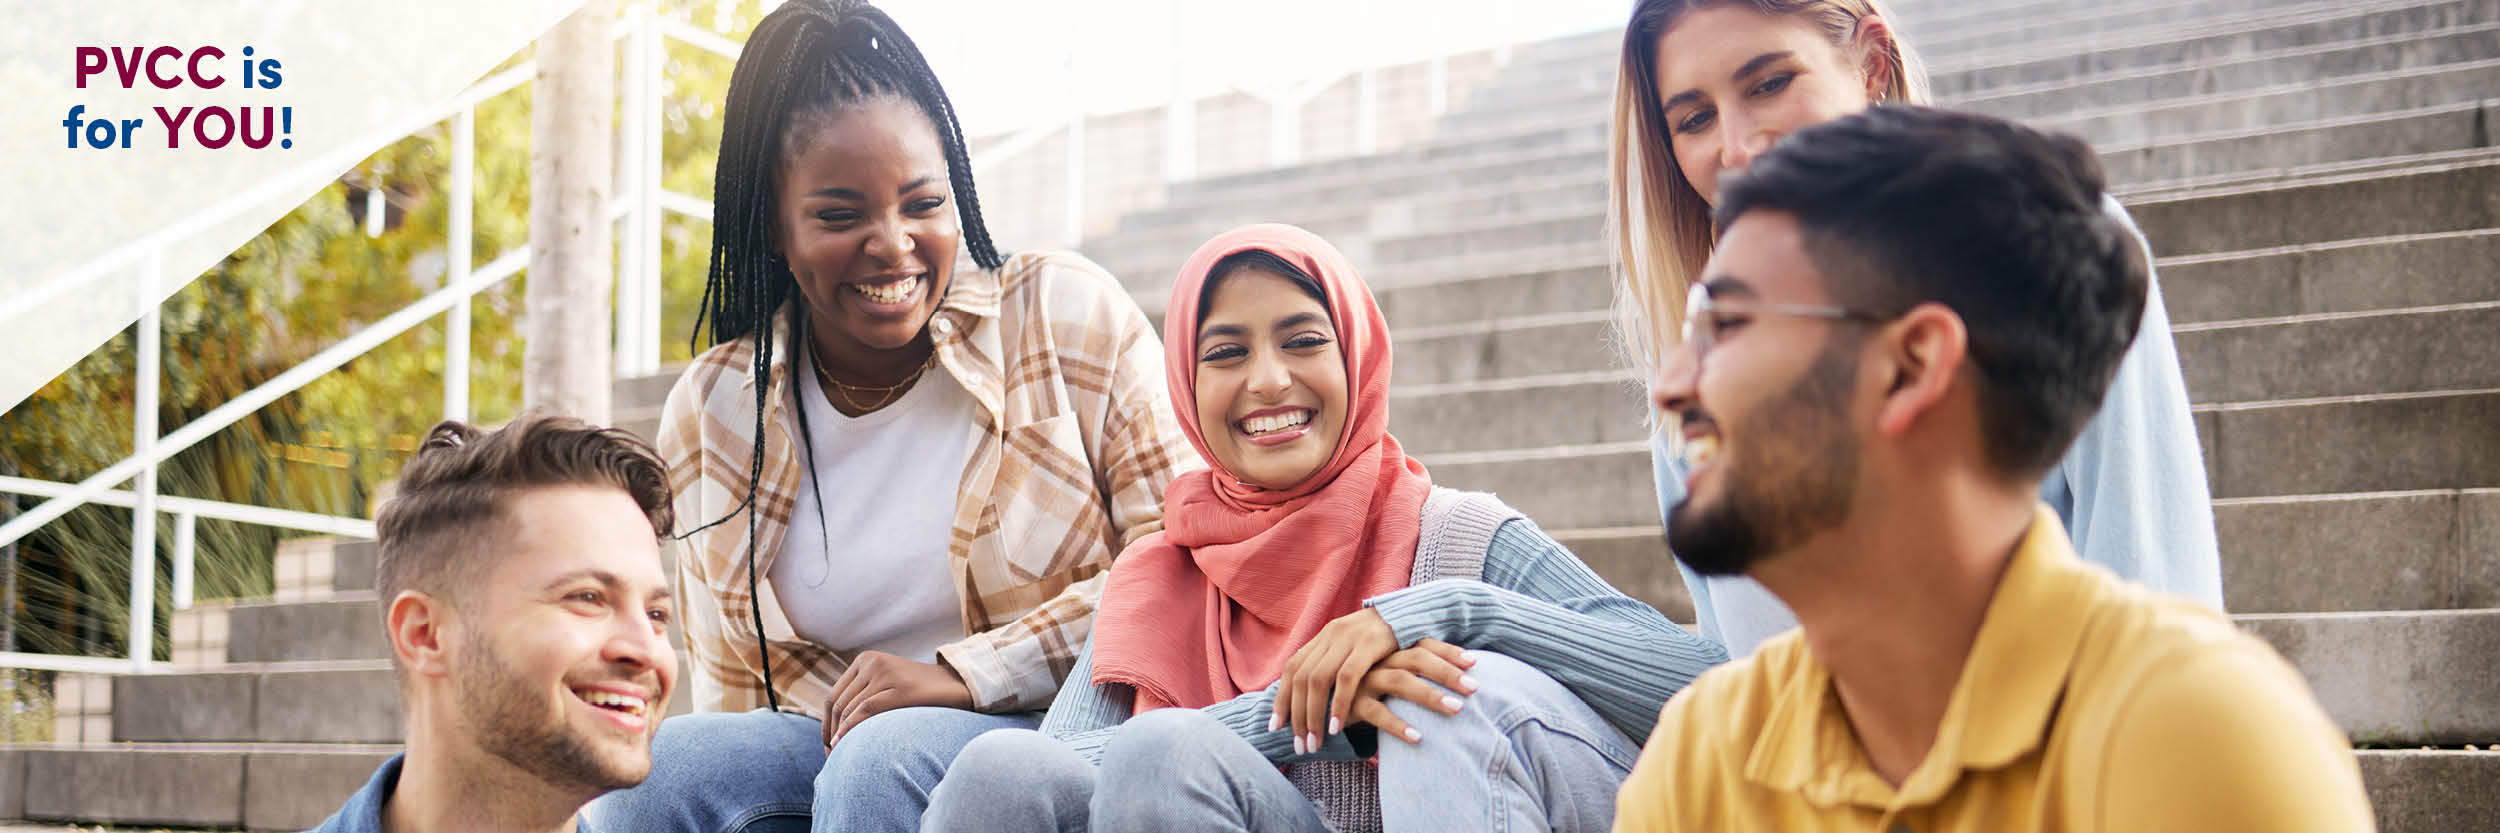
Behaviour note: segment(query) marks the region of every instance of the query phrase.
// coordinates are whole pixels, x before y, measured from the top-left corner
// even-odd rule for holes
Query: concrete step
[[[1205,207],[1208,198],[1178,199],[1157,214],[1163,220],[1137,219],[1139,229],[1222,225],[1198,221],[1202,212],[1231,219],[1310,220],[1316,206],[1375,205],[1403,200],[1420,207],[1458,198],[1488,200],[1496,214],[1451,215],[1418,208],[1414,233],[1375,239],[1366,269],[1391,267],[1411,257],[1494,250],[1572,240],[1601,241],[1605,208],[1601,200],[1565,199],[1502,202],[1495,193],[1527,187],[1552,195],[1583,197],[1604,187],[1604,150],[1576,145],[1398,164],[1384,163],[1371,172],[1239,183],[1221,197],[1222,208]],[[2251,129],[2167,136],[2144,142],[2103,146],[2101,158],[2113,184],[2123,192],[2163,189],[2165,197],[2197,196],[2255,185],[2225,178],[2306,168],[2322,172],[2312,178],[2350,175],[2346,170],[2384,166],[2383,158],[2431,154],[2480,154],[2493,145],[2486,124],[2500,104],[2499,99]],[[1096,257],[1123,270],[1134,287],[1154,286],[1202,237],[1188,232],[1156,237],[1155,253],[1097,252]],[[2218,179],[2222,185],[2187,190],[2180,184]],[[1333,207],[1327,216],[1344,216],[1347,210]],[[2352,237],[2348,231],[2317,240]]]
[[[2453,833],[2457,831],[2500,829],[2500,792],[2489,788],[2500,781],[2500,753],[2485,748],[2480,751],[2440,750],[2361,750],[2356,753],[2380,833]]]
[[[2376,3],[2358,7],[2315,3],[2286,7],[2290,17],[2251,17],[2221,36],[2199,30],[2199,37],[2164,41],[2172,49],[2141,52],[2142,59],[2167,68],[2209,54],[2217,61],[2243,57],[2253,49],[2283,50],[2284,46],[2311,47],[2323,40],[2365,41],[2393,33],[2422,32],[2425,38],[2443,36],[2438,27],[2487,23],[2500,16],[2490,0],[2459,3]],[[1251,172],[1186,184],[1174,190],[1173,206],[1190,205],[1192,194],[1220,195],[1241,188],[1257,188],[1267,183],[1381,170],[1401,159],[1414,160],[1474,152],[1509,141],[1512,147],[1548,142],[1551,134],[1517,130],[1523,119],[1535,123],[1562,122],[1549,130],[1576,134],[1569,122],[1580,120],[1580,130],[1602,130],[1607,92],[1594,88],[1579,96],[1556,96],[1550,84],[1520,86],[1534,110],[1500,107],[1458,112],[1445,120],[1445,130],[1462,140],[1459,145],[1317,163],[1278,170]],[[2086,42],[2074,61],[2117,67],[2122,72],[2134,68],[2122,61],[2112,65],[2109,50],[2092,51]],[[1593,78],[1610,78],[1612,61],[1597,61],[1590,71]],[[1124,220],[1124,225],[1154,223],[1153,215],[1175,213],[1167,209]],[[1939,89],[1953,89],[1955,84],[1939,76]],[[2021,56],[2036,60],[2037,52]]]
[[[349,660],[388,660],[390,653],[382,631],[381,613],[372,592],[343,594],[338,598],[320,601],[237,603],[229,610],[228,663],[311,662]]]
[[[2269,642],[2301,671],[2321,705],[2357,743],[2406,745],[2427,744],[2489,744],[2500,740],[2500,609],[2473,610],[2238,615],[2234,621]]]
[[[1392,383],[1398,389],[1611,370],[1626,366],[1625,358],[1614,345],[1610,313],[1602,308],[1593,311],[1491,319],[1421,328],[1400,328],[1393,320],[1391,336],[1396,358]]]
[[[2236,614],[2476,609],[2500,607],[2500,489],[2480,489],[2215,500],[2214,511],[2221,548],[2225,606]],[[1680,621],[1690,621],[1690,602],[1654,520],[1649,525],[1588,529],[1547,529],[1618,587]]]
[[[1647,442],[1631,441],[1579,447],[1552,446],[1506,451],[1452,452],[1414,455],[1427,466],[1436,484],[1465,489],[1492,492],[1548,529],[1577,529],[1656,526],[1661,521]],[[1618,411],[1623,419],[1639,418],[1639,410]]]
[[[2500,114],[2500,98],[2490,101],[2455,103],[2355,117],[2154,138],[2134,143],[2105,145],[2098,148],[2109,181],[2115,184],[2148,182],[2324,163],[2365,160],[2389,156],[2493,147],[2489,123]]]
[[[2133,149],[2106,149],[2101,158],[2112,170],[2159,171],[2184,177],[2198,166],[2223,163],[2244,144],[2253,156],[2360,153],[2358,142],[2446,131],[2459,142],[2477,142],[2453,158],[2387,169],[2379,160],[2354,160],[2312,167],[2313,175],[2284,182],[2224,182],[2204,188],[2185,187],[2126,200],[2162,256],[2243,250],[2360,236],[2454,231],[2500,226],[2500,188],[2481,190],[2485,179],[2500,179],[2500,159],[2477,138],[2473,121],[2489,107],[2476,104],[2359,122],[2316,124],[2271,134],[2222,134]],[[1360,264],[1370,275],[1402,274],[1419,261],[1506,255],[1520,250],[1570,246],[1597,256],[1605,253],[1605,203],[1557,201],[1529,213],[1479,217],[1467,223],[1421,227],[1413,234],[1380,236],[1370,242],[1372,259]],[[1277,192],[1307,202],[1406,196],[1420,203],[1448,196],[1450,181],[1477,181],[1480,188],[1513,187],[1525,180],[1560,189],[1565,177],[1585,177],[1584,185],[1604,176],[1599,154],[1564,153],[1540,158],[1520,156],[1485,167],[1375,181],[1376,193],[1368,197],[1353,183],[1312,185],[1302,193]],[[1246,203],[1268,205],[1268,198],[1245,198]],[[2414,150],[2389,146],[2390,153]]]
[[[332,570],[332,593],[370,592],[377,589],[376,571],[378,560],[378,542],[369,540],[340,540],[334,544],[331,552]]]
[[[320,823],[363,784],[380,764],[399,751],[395,746],[304,744],[121,744],[112,745],[0,745],[0,817],[131,825],[168,825],[219,829],[300,830]]]
[[[2024,38],[2020,20],[2034,20],[2051,33],[2066,33],[2077,25],[2109,25],[2107,17],[2122,25],[2130,20],[2148,20],[2148,12],[2168,16],[2168,20],[2195,20],[2265,8],[2291,8],[2287,0],[2226,0],[2222,3],[2174,3],[2163,9],[2153,3],[1990,3],[1980,0],[1969,5],[1955,5],[1951,8],[1926,8],[1915,14],[1912,7],[1893,10],[1904,39],[1923,47],[1933,42],[1941,51],[1961,39],[1973,43],[1999,43],[1992,38]]]
[[[2275,317],[2463,304],[2500,299],[2500,272],[2487,267],[2500,261],[2500,227],[2385,236],[2160,258],[2156,266],[2174,326]],[[1452,258],[1367,272],[1401,346],[1407,333],[1454,327],[1495,326],[1502,320],[1591,314],[1613,304],[1612,272],[1605,246],[1574,245],[1533,250],[1543,261],[1518,266],[1491,258]],[[2189,211],[2164,211],[2165,218],[2191,218]],[[2446,222],[2451,218],[2426,216],[2425,221]]]
[[[1450,263],[1451,269],[1430,273],[1414,269],[1383,274],[1394,282],[1375,282],[1374,291],[1395,334],[1424,328],[1465,327],[1500,318],[1572,315],[1608,309],[1614,298],[1612,270],[1602,250],[1577,257],[1555,256],[1533,265],[1470,270],[1466,259]]]
[[[2226,607],[2236,613],[2277,613],[2500,608],[2500,489],[2467,489],[2226,499],[2215,500],[2214,513],[2221,549]]]
[[[1409,453],[1421,457],[1442,453],[1459,453],[1490,449],[1520,449],[1554,445],[1587,445],[1643,441],[1648,435],[1644,388],[1632,372],[1608,369],[1588,372],[1392,388],[1390,429]]]
[[[1173,184],[1166,208],[1225,203],[1266,194],[1282,183],[1329,183],[1405,177],[1497,164],[1525,155],[1539,157],[1574,152],[1604,154],[1604,124],[1600,122],[1575,124],[1468,140],[1460,144],[1425,147],[1369,156],[1350,157],[1280,169]]]
[[[2429,489],[2500,488],[2500,393],[2500,389],[2198,406],[2193,412],[2213,494],[2219,498],[2319,495]],[[1570,404],[1536,408],[1532,417],[1503,417],[1497,407],[1516,413],[1519,405],[1480,406],[1450,398],[1400,396],[1392,424],[1400,439],[1449,485],[1497,492],[1553,529],[1654,524],[1657,511],[1636,395],[1626,386],[1591,379],[1566,392],[1539,391],[1531,401]],[[1484,440],[1531,436],[1536,440],[1502,446]]]
[[[2500,387],[2500,364],[2482,359],[2500,353],[2500,300],[2432,307],[2319,314],[2174,325],[2173,332],[2188,390],[2194,403],[2231,403],[2334,396],[2396,394]],[[1392,328],[1397,354],[1395,392],[1403,398],[1471,392],[1510,392],[1510,398],[1539,398],[1557,386],[1602,382],[1633,380],[1629,373],[1606,374],[1629,364],[1616,346],[1610,312],[1603,310],[1495,319],[1420,328]],[[1553,442],[1576,443],[1586,437],[1554,437]],[[1499,405],[1477,399],[1471,411]]]
[[[2500,20],[2500,4],[2485,0],[2426,2],[2422,0],[2376,0],[2372,2],[2304,3],[2186,27],[2158,26],[2127,32],[1932,56],[1930,62],[1931,82],[1936,93],[1950,101],[2004,87],[2043,84],[2095,74],[2162,66],[2184,66],[2300,45],[2338,42],[2408,32],[2423,32]]]
[[[1944,63],[2028,52],[2133,43],[2182,31],[2200,31],[2241,27],[2277,18],[2337,10],[2349,4],[2321,2],[2284,2],[2280,0],[2217,0],[2213,2],[2182,3],[2144,0],[2101,5],[2081,4],[2020,16],[1997,16],[1975,19],[1948,32],[1923,33],[1910,30],[1906,39]]]
[[[2112,106],[2033,119],[2034,127],[2077,135],[2096,146],[2131,145],[2164,136],[2253,129],[2331,119],[2343,119],[2479,100],[2500,87],[2500,58],[2480,61],[2395,70],[2335,79],[2317,79],[2267,87]],[[2500,42],[2500,33],[2489,38]]]
[[[2500,487],[2500,390],[2488,389],[2374,396],[2334,397],[2195,407],[2194,414],[2214,496],[2220,498]]]
[[[629,403],[637,406],[662,404],[685,366],[681,363],[661,368],[660,372],[652,375],[618,380],[611,385],[612,400],[621,411]]]
[[[2408,19],[2391,16],[2408,11],[2414,27],[2437,26],[2444,18],[2417,10],[2423,2],[2378,3],[2356,9],[2349,4],[2247,0],[2189,4],[2154,0],[2144,3],[2091,6],[2066,3],[2035,6],[2046,11],[2006,14],[1978,8],[1960,22],[1939,27],[1934,21],[1907,20],[1900,31],[1929,61],[1938,91],[1959,91],[1992,81],[1985,71],[2043,63],[2052,55],[2071,63],[2114,60],[2103,72],[2128,70],[2130,58],[2154,65],[2178,65],[2177,50],[2127,50],[2148,44],[2233,37],[2263,42],[2268,34],[2278,41],[2291,23],[2306,22],[2310,41],[2348,31],[2367,31],[2349,22],[2338,28],[2321,24],[2378,10],[2380,26],[2404,27]],[[1575,100],[1611,90],[1619,34],[1601,50],[1588,50],[1570,60],[1515,64],[1442,123],[1454,127],[1497,123],[1517,111],[1546,112],[1537,105],[1559,98]],[[2094,32],[2115,27],[2127,30],[2117,38]],[[2424,31],[2418,28],[2381,28],[2379,33]],[[1953,76],[1981,74],[1975,83]]]
[[[2401,310],[2316,314],[2174,326],[2174,333],[2188,390],[2195,402],[2236,402],[2491,388],[2500,388],[2500,325],[2500,300]]]
[[[633,435],[656,447],[660,422],[665,403],[664,393],[660,401],[648,403],[635,403],[629,406],[619,399],[613,411],[612,425]]]
[[[384,744],[401,742],[404,730],[398,690],[389,661],[349,661],[231,666],[209,671],[119,676],[114,679],[113,741],[120,742],[362,743]]]
[[[1947,106],[2021,120],[2043,119],[2109,108],[2142,107],[2197,96],[2500,58],[2500,23],[2488,22],[2309,44],[2181,64],[2169,63],[1943,97]]]
[[[2500,261],[2500,227],[2462,231],[2396,235],[2161,259],[2158,266],[2171,319],[2177,324],[2455,304],[2500,299],[2500,271],[2489,266]]]
[[[1384,267],[1423,260],[1567,245],[1605,252],[1612,245],[1605,231],[1605,202],[1552,205],[1521,215],[1481,218],[1461,224],[1451,224],[1402,236],[1386,236],[1373,244],[1375,257]]]
[[[2160,257],[2251,251],[2336,241],[2500,228],[2500,153],[2479,149],[2389,162],[2342,163],[2289,172],[2280,179],[2264,176],[2222,179],[2201,184],[2164,186],[2120,195]]]
[[[2316,14],[2285,20],[2244,21],[2224,37],[2234,48],[2218,49],[2212,27],[2192,26],[2177,30],[2189,40],[2165,36],[2119,45],[2091,41],[2066,44],[2071,53],[2028,51],[2008,56],[2009,62],[1930,72],[1941,104],[2017,119],[2044,119],[2095,109],[2169,105],[2188,98],[2500,57],[2500,37],[2495,37],[2490,14],[2448,4],[2414,4],[2395,10],[2334,10],[2323,20]],[[1499,130],[1523,120],[1541,122],[1572,117],[1602,124],[1610,112],[1616,69],[1612,53],[1545,78],[1481,89],[1465,108],[1442,119],[1440,135],[1457,136]],[[2044,68],[2072,68],[2037,82],[1980,89],[1971,86],[2010,68]],[[2181,51],[2202,44],[2198,55],[2182,59]],[[1953,56],[1929,52],[1930,65]]]

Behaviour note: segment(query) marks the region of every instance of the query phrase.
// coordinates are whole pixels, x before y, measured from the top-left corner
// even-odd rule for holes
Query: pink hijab
[[[1179,476],[1166,493],[1163,530],[1137,541],[1117,559],[1104,588],[1094,628],[1093,682],[1130,684],[1138,692],[1137,712],[1165,706],[1202,707],[1270,684],[1280,677],[1282,663],[1331,620],[1359,610],[1366,598],[1409,585],[1429,476],[1386,431],[1391,354],[1385,320],[1368,288],[1338,250],[1312,233],[1288,225],[1260,224],[1225,232],[1199,248],[1182,267],[1169,297],[1165,341],[1168,385],[1181,426],[1211,468]],[[1347,367],[1348,399],[1339,444],[1325,466],[1297,485],[1277,492],[1241,483],[1215,460],[1199,427],[1195,395],[1198,308],[1212,267],[1224,257],[1247,250],[1265,250],[1304,270],[1320,283]]]

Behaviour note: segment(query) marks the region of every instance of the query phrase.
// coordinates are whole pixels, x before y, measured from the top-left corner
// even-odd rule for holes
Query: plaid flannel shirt
[[[1105,270],[1072,252],[1013,255],[999,270],[958,270],[929,326],[941,367],[974,395],[977,414],[949,546],[966,638],[940,647],[939,658],[962,676],[980,712],[1022,711],[1045,707],[1088,639],[1103,576],[1118,551],[1161,527],[1163,492],[1177,474],[1202,465],[1178,425],[1166,393],[1162,347],[1138,306]],[[773,687],[784,708],[818,717],[852,657],[803,640],[790,627],[769,581],[757,581],[766,647],[760,649],[749,589],[745,518],[737,518],[692,535],[680,551],[678,583],[697,711],[743,711],[766,706],[761,650],[770,650]],[[658,434],[683,528],[720,520],[746,496],[755,425],[752,336],[710,348],[689,366],[669,393]],[[776,353],[771,366],[753,567],[766,573],[780,551],[801,482],[786,317],[775,315]],[[849,484],[853,499],[872,499],[876,484]]]

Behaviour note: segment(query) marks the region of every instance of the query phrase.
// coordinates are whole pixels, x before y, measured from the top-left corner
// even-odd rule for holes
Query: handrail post
[[[618,166],[618,197],[624,204],[624,225],[618,239],[614,376],[621,378],[644,375],[657,371],[659,351],[658,218],[659,164],[657,55],[662,47],[654,9],[643,3],[626,8],[628,33],[622,70],[625,75]]]
[[[161,300],[155,296],[161,283],[162,255],[156,254],[144,259],[137,285],[138,301],[144,306],[137,328],[133,442],[135,456],[147,460],[136,476],[132,523],[130,604],[127,643],[132,663],[143,666],[152,659],[156,510],[159,463],[153,456],[158,437],[159,392],[161,387],[162,332]]]
[[[664,100],[660,87],[666,60],[666,40],[660,27],[656,5],[646,6],[639,18],[642,41],[640,73],[646,100],[639,129],[643,135],[638,163],[644,166],[636,214],[642,218],[638,262],[643,270],[644,291],[638,311],[643,332],[641,354],[632,358],[638,363],[636,376],[657,373],[661,365],[663,280],[662,231],[665,219],[659,198],[664,186]]]
[[[447,243],[448,266],[447,285],[457,285],[467,280],[472,273],[475,150],[474,141],[474,104],[460,109],[452,119],[451,183]],[[467,421],[470,417],[469,371],[470,367],[472,299],[464,296],[452,305],[446,316],[443,407],[444,419]]]
[[[187,512],[176,512],[175,517],[175,533],[173,547],[172,605],[176,611],[189,610],[194,604],[195,584],[195,554],[197,515]]]

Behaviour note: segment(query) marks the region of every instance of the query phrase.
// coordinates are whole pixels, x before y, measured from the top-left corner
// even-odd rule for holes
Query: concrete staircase
[[[2088,3],[2073,0],[1903,1],[1901,29],[1924,52],[1944,102],[2088,138],[2154,246],[2211,479],[2231,612],[2301,668],[2324,706],[2354,737],[2383,830],[2500,829],[2500,755],[2487,750],[2500,739],[2500,266],[2500,3],[2487,0],[2248,0]],[[1609,342],[1604,143],[1619,32],[1603,32],[1520,48],[1505,72],[1444,121],[1439,141],[1395,154],[1340,160],[1177,186],[1166,209],[1132,216],[1084,249],[1130,284],[1153,315],[1179,262],[1206,237],[1243,221],[1294,221],[1329,236],[1362,266],[1379,291],[1400,350],[1393,429],[1445,484],[1495,491],[1539,520],[1616,583],[1684,622],[1692,607],[1661,543],[1638,390]]]
[[[304,829],[326,818],[404,741],[402,712],[374,588],[374,543],[309,538],[283,542],[277,554],[277,593],[263,600],[208,602],[174,615],[172,661],[161,673],[119,676],[61,674],[56,679],[54,742],[0,747],[0,818],[262,830]],[[671,702],[670,714],[686,712],[687,697]]]
[[[1901,31],[1923,51],[1944,102],[2081,135],[2093,142],[2155,250],[2212,483],[2230,611],[2302,669],[2320,700],[2353,737],[2383,831],[2500,830],[2500,614],[2500,147],[2500,0],[1900,0]],[[1205,238],[1244,221],[1293,221],[1330,237],[1362,266],[1380,294],[1400,350],[1393,429],[1443,484],[1494,491],[1532,515],[1617,584],[1683,622],[1693,611],[1661,540],[1639,390],[1608,342],[1604,140],[1619,33],[1607,31],[1518,47],[1500,77],[1442,119],[1437,140],[1399,151],[1177,184],[1165,209],[1133,215],[1084,246],[1158,314],[1174,269]],[[399,740],[396,699],[372,601],[370,546],[308,541],[281,555],[281,597],[179,615],[175,673],[63,682],[59,743],[0,748],[0,817],[274,829],[306,826],[329,812]],[[675,372],[617,383],[618,423],[649,436]]]

